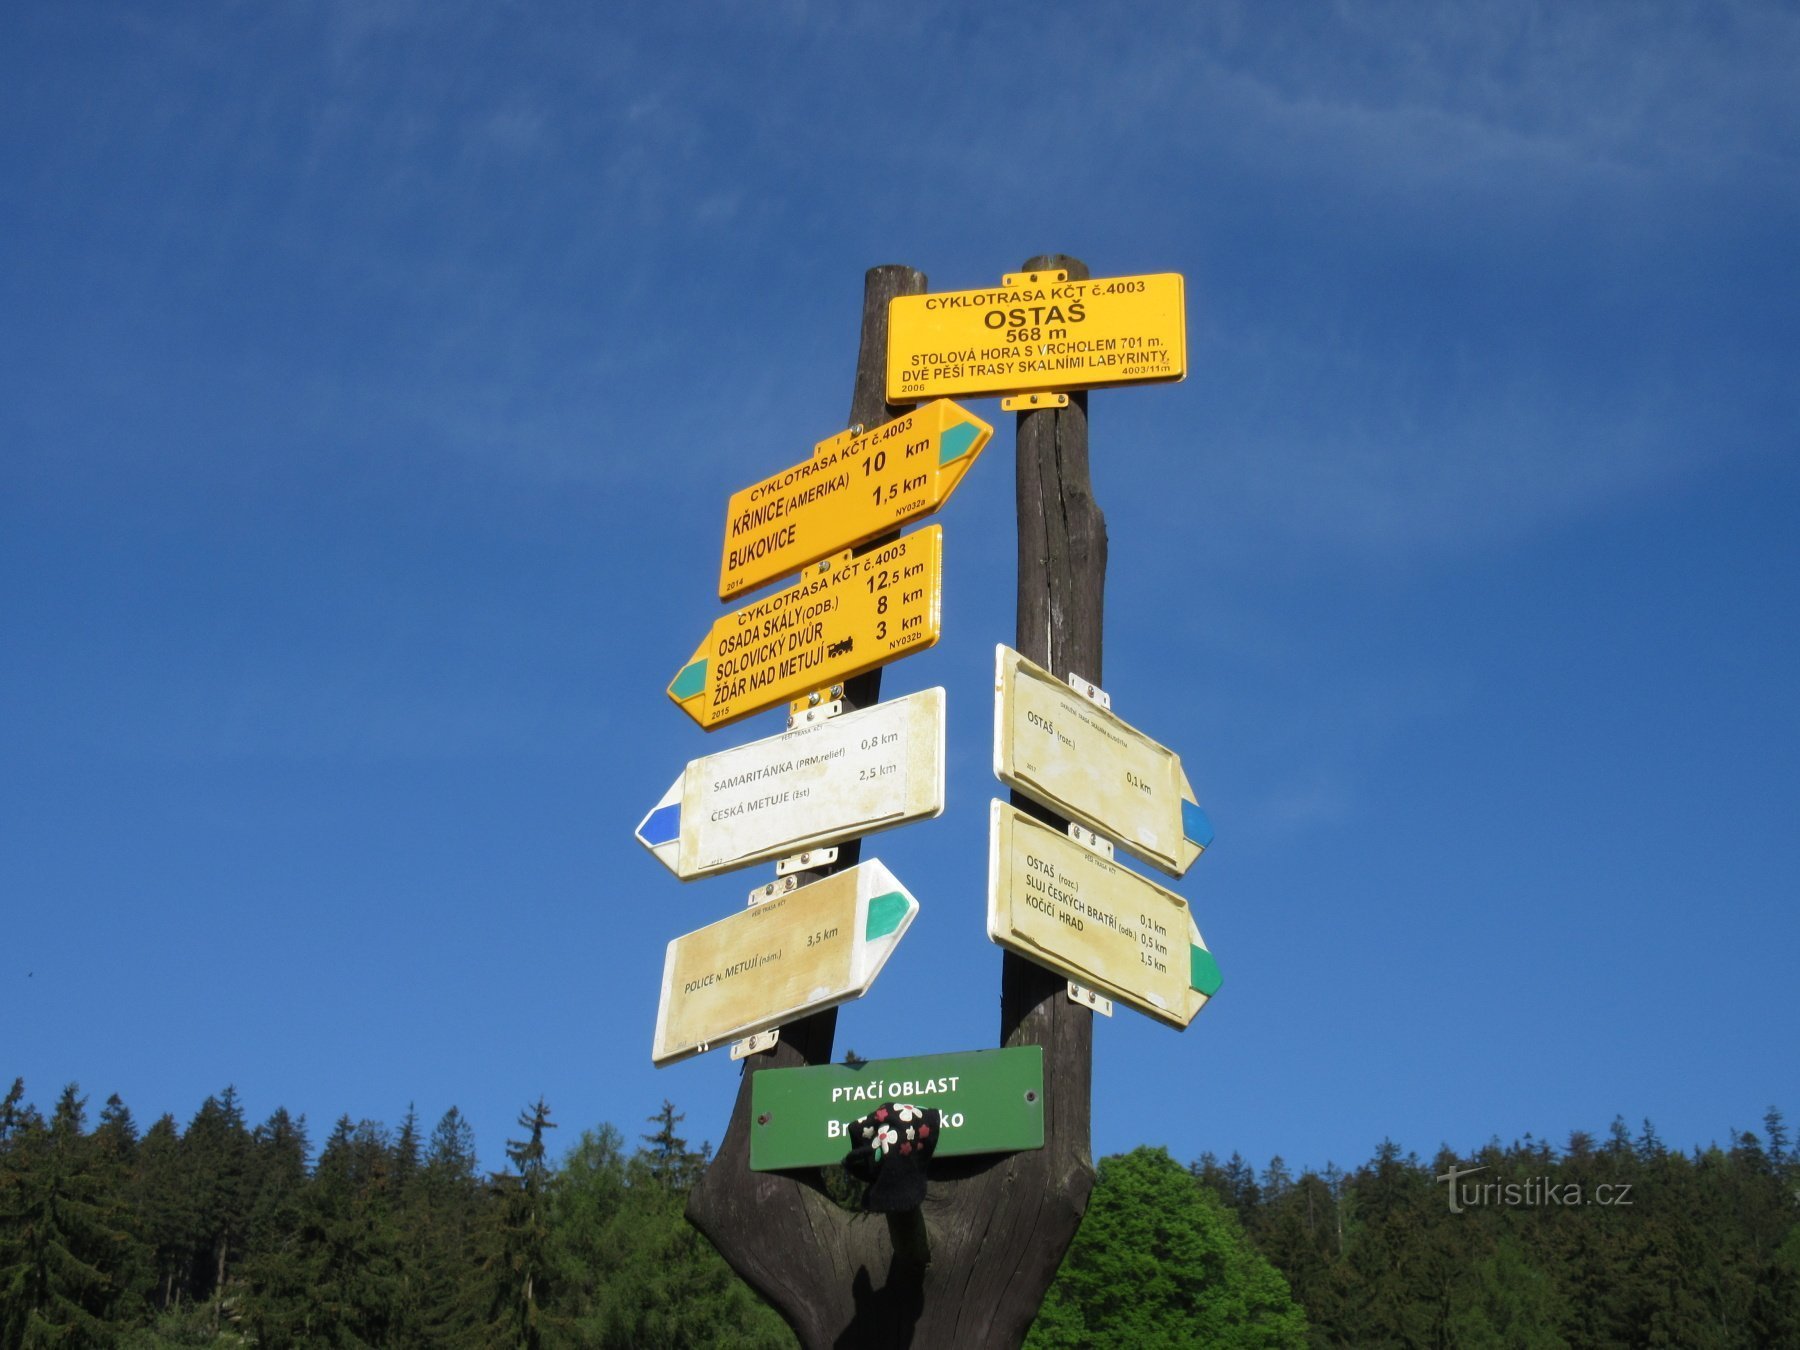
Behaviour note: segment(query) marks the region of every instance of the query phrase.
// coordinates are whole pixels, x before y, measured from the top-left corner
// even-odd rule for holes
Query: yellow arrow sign
[[[1185,1029],[1222,983],[1218,969],[1182,897],[1144,878],[1003,802],[991,803],[988,936],[999,945],[1179,1029]]]
[[[1010,394],[1087,388],[1135,382],[1180,380],[1186,375],[1184,282],[1181,274],[1169,273],[1078,281],[1060,280],[1061,272],[1010,274],[999,288],[897,297],[890,302],[887,359],[887,399],[896,403],[912,403],[939,396]]]
[[[809,460],[733,494],[728,505],[718,590],[721,600],[795,572],[843,548],[851,547],[940,509],[992,435],[992,427],[949,400],[939,400],[862,434],[846,431],[815,445]]]
[[[703,727],[713,729],[814,690],[819,690],[936,643],[940,633],[942,527],[933,524],[860,556],[845,551],[816,565],[800,582],[720,618],[668,687],[669,696]]]

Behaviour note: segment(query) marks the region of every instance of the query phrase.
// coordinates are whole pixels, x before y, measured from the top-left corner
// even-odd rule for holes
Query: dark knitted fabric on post
[[[851,1175],[870,1184],[863,1207],[870,1212],[888,1213],[917,1209],[926,1197],[926,1163],[936,1147],[940,1128],[940,1111],[901,1103],[885,1103],[847,1127],[852,1147],[843,1164]]]

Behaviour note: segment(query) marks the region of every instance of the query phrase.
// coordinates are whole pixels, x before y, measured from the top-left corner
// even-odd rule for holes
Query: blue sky
[[[1185,1034],[1125,1012],[1096,1028],[1094,1146],[1355,1163],[1387,1135],[1418,1151],[1644,1119],[1684,1146],[1799,1108],[1791,965],[1800,943],[1789,818],[1800,782],[1799,459],[1800,16],[1785,4],[1196,6],[238,4],[63,6],[26,0],[0,26],[0,1074],[46,1106],[67,1080],[150,1121],[234,1083],[255,1120],[283,1104],[311,1121],[465,1110],[488,1163],[539,1093],[571,1136],[603,1120],[632,1133],[668,1096],[696,1142],[722,1133],[738,1070],[718,1052],[657,1072],[648,1059],[664,943],[732,911],[771,868],[679,885],[631,835],[687,759],[778,731],[778,712],[704,734],[662,692],[720,608],[714,593],[725,499],[844,425],[864,269],[903,261],[945,290],[983,286],[1045,250],[1081,256],[1097,276],[1175,270],[1188,278],[1189,379],[1092,395],[1094,478],[1111,536],[1105,681],[1121,714],[1181,752],[1219,840],[1183,882],[1227,986]],[[944,641],[889,669],[885,690],[949,689],[950,809],[870,846],[921,900],[921,916],[868,999],[843,1011],[837,1046],[874,1058],[994,1045],[1000,958],[983,931],[992,646],[1012,635],[1012,416],[968,399],[998,434],[945,511]],[[915,1025],[894,1024],[907,992],[928,995]]]

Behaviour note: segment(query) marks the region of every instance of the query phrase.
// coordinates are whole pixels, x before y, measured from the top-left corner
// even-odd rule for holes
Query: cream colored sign
[[[871,860],[759,904],[668,943],[652,1057],[659,1067],[859,996],[867,991],[917,914],[918,903],[878,860]]]
[[[1178,756],[1100,705],[1077,694],[1069,685],[1002,644],[997,647],[994,770],[1001,781],[1095,832],[1105,835],[1138,857],[1179,878],[1213,840],[1211,825],[1199,807]]]
[[[1184,1029],[1220,986],[1219,972],[1182,897],[1113,862],[1007,804],[995,800],[991,806],[988,929],[990,938],[1001,946],[1173,1026]]]
[[[936,687],[692,761],[637,828],[637,838],[683,880],[730,870],[941,814],[944,804],[945,692]]]

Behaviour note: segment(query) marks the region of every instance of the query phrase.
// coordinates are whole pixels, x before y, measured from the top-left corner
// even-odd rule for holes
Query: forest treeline
[[[1497,1140],[1465,1157],[1441,1149],[1428,1164],[1387,1141],[1358,1169],[1292,1173],[1278,1156],[1259,1174],[1235,1154],[1223,1164],[1209,1153],[1189,1167],[1192,1177],[1237,1217],[1250,1241],[1282,1272],[1319,1345],[1496,1348],[1663,1346],[1687,1348],[1800,1346],[1800,1159],[1780,1111],[1769,1109],[1762,1134],[1732,1129],[1729,1147],[1670,1149],[1647,1120],[1636,1133],[1617,1117],[1603,1139],[1575,1130],[1560,1148],[1531,1136],[1503,1147]]]
[[[116,1095],[92,1119],[77,1087],[65,1088],[47,1115],[28,1103],[18,1081],[0,1105],[0,1347],[175,1346],[640,1347],[793,1346],[791,1334],[682,1218],[687,1193],[709,1159],[677,1133],[683,1117],[667,1102],[632,1149],[610,1124],[584,1130],[558,1152],[547,1104],[523,1111],[500,1172],[481,1173],[469,1123],[452,1106],[427,1133],[410,1110],[397,1129],[341,1117],[316,1151],[305,1122],[282,1109],[253,1127],[232,1089],[206,1100],[184,1129],[166,1115],[142,1131]],[[1362,1167],[1292,1174],[1279,1157],[1263,1169],[1208,1154],[1186,1166],[1149,1146],[1102,1160],[1088,1214],[1027,1342],[1031,1346],[1753,1346],[1800,1343],[1800,1160],[1774,1110],[1761,1137],[1733,1130],[1729,1149],[1668,1150],[1648,1124],[1635,1136],[1618,1120],[1604,1141],[1576,1132],[1560,1150],[1533,1140],[1422,1161],[1385,1142]]]

